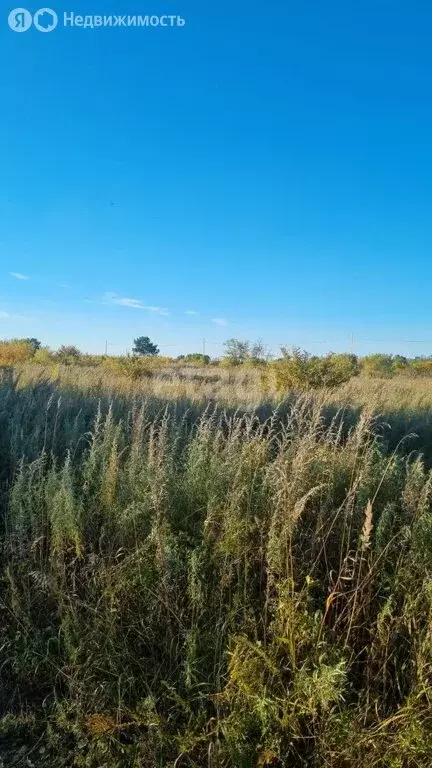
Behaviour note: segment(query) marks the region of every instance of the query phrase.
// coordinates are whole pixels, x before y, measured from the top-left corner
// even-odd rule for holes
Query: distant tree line
[[[262,368],[264,385],[273,386],[282,391],[288,389],[313,389],[323,387],[336,387],[359,375],[383,379],[402,376],[411,377],[432,377],[432,356],[410,358],[400,355],[376,353],[360,357],[353,354],[331,352],[324,355],[314,355],[295,347],[291,349],[282,346],[279,358],[272,357],[261,340],[253,342],[232,338],[224,343],[224,354],[218,359],[211,359],[208,355],[196,352],[173,357],[161,357],[159,347],[147,336],[140,336],[135,339],[131,355],[117,357],[102,355],[91,355],[81,352],[75,345],[65,344],[54,350],[43,346],[37,338],[25,338],[0,341],[0,366],[11,366],[31,361],[43,365],[52,364],[94,366],[102,364],[114,371],[137,377],[166,365],[245,367]]]

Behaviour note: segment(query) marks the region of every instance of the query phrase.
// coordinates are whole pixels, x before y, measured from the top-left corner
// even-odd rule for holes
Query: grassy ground
[[[298,766],[347,768],[431,766],[432,760],[432,478],[427,467],[431,458],[432,387],[426,382],[355,380],[336,392],[289,398],[278,404],[276,393],[263,391],[259,370],[225,371],[186,368],[174,374],[166,371],[139,383],[91,370],[44,370],[31,366],[0,381],[0,670],[0,754],[3,765],[174,768],[252,768],[256,766]]]
[[[193,367],[165,366],[150,372],[137,381],[125,375],[117,374],[101,367],[51,366],[45,367],[31,364],[21,366],[17,371],[20,387],[48,380],[64,389],[75,390],[81,393],[157,398],[163,400],[187,401],[194,404],[213,402],[222,406],[251,408],[268,403],[275,405],[280,398],[274,390],[266,391],[262,384],[262,373],[260,369],[254,368]]]

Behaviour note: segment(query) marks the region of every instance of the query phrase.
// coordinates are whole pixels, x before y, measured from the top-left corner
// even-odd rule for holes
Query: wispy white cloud
[[[29,319],[24,316],[10,313],[5,311],[0,311],[0,320],[25,320]]]
[[[221,327],[225,327],[229,324],[227,319],[223,318],[213,318],[212,321],[212,323],[216,325]]]
[[[154,306],[148,306],[144,305],[144,309],[151,312],[164,316],[169,316],[170,312],[166,308]]]
[[[10,276],[11,276],[18,280],[25,281],[29,280],[31,278],[30,277],[24,274],[17,272],[9,272]]]
[[[133,309],[144,310],[167,317],[170,314],[167,308],[143,304],[141,300],[134,298],[117,296],[119,295],[112,293],[106,293],[102,302]]]
[[[196,311],[191,310],[187,310],[185,313],[186,315],[193,316],[197,316],[199,313]]]
[[[124,297],[111,296],[109,299],[109,303],[111,303],[120,306],[137,309],[144,309],[142,302],[139,300],[134,298]]]
[[[57,284],[57,288],[58,287],[62,289],[70,289],[71,287],[68,283],[62,282],[61,282]]]

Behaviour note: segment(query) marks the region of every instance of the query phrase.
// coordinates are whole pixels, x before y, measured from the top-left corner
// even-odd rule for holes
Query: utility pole
[[[108,356],[108,342],[106,339],[105,344],[105,356]]]
[[[203,338],[203,348],[202,346],[203,350],[203,356],[207,355],[206,354],[206,340],[207,339]]]
[[[354,352],[354,333],[351,333],[351,354],[355,353]]]

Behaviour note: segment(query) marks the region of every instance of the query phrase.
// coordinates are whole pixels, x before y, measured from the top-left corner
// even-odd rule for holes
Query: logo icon
[[[57,27],[58,23],[58,17],[55,11],[49,8],[42,8],[34,14],[33,22],[36,29],[42,32],[51,32]]]
[[[8,17],[8,23],[11,29],[16,32],[25,32],[31,27],[32,23],[32,17],[31,13],[27,10],[23,8],[18,8],[11,11]]]

